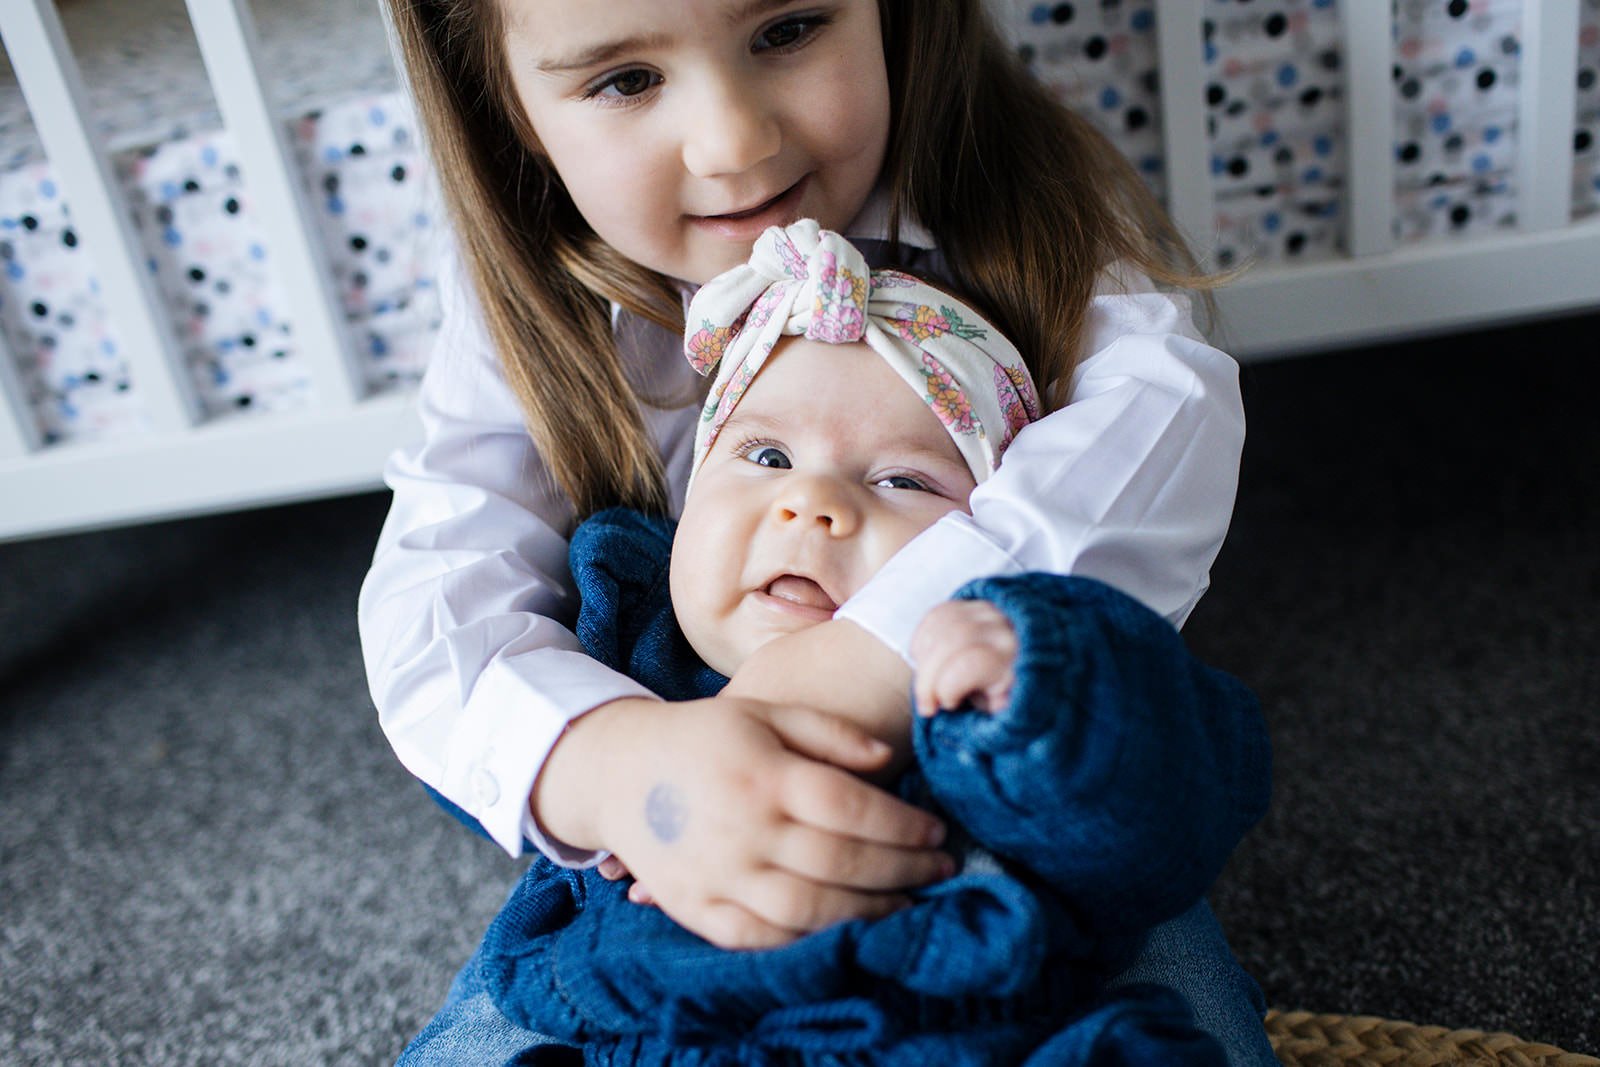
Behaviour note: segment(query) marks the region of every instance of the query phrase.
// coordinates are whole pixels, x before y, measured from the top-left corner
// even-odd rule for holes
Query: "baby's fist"
[[[954,709],[967,705],[992,713],[1005,707],[1009,700],[1018,645],[1016,634],[1006,616],[988,601],[964,600],[942,603],[930,611],[913,634],[910,651],[916,664],[914,687],[917,713],[929,717],[941,708]]]

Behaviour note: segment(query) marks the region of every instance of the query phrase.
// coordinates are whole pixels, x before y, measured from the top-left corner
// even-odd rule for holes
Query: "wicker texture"
[[[1496,1067],[1600,1067],[1600,1058],[1567,1052],[1549,1045],[1525,1041],[1510,1034],[1423,1026],[1368,1016],[1346,1016],[1272,1010],[1265,1019],[1270,1041],[1282,1064],[1303,1067],[1342,1067],[1348,1065],[1383,1067],[1434,1067],[1438,1065],[1492,1065]]]

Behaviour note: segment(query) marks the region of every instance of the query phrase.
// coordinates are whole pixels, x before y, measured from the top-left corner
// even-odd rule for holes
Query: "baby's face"
[[[951,510],[966,510],[976,482],[957,448],[927,404],[870,347],[787,338],[780,343],[721,430],[692,485],[675,538],[670,571],[671,596],[680,625],[698,654],[717,671],[731,676],[750,654],[772,639],[825,621],[911,538]]]

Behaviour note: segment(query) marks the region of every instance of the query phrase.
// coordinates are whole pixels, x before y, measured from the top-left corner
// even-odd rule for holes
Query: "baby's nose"
[[[833,479],[817,476],[787,478],[788,483],[773,505],[773,517],[781,524],[796,524],[819,527],[832,537],[844,537],[854,533],[860,524],[860,510],[850,498],[850,494]]]

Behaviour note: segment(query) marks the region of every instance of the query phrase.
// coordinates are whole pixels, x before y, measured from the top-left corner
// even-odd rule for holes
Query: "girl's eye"
[[[583,99],[602,98],[612,102],[623,101],[640,95],[655,87],[662,80],[658,74],[642,69],[631,69],[609,75],[585,91],[583,95]]]
[[[786,19],[766,28],[758,35],[755,45],[755,51],[791,51],[807,44],[830,19],[824,16],[804,16]]]
[[[792,463],[789,457],[781,450],[773,446],[759,446],[752,449],[745,454],[746,459],[761,466],[777,469],[792,469]]]
[[[886,476],[878,480],[875,485],[880,488],[921,491],[930,491],[928,486],[914,478],[902,475]]]

